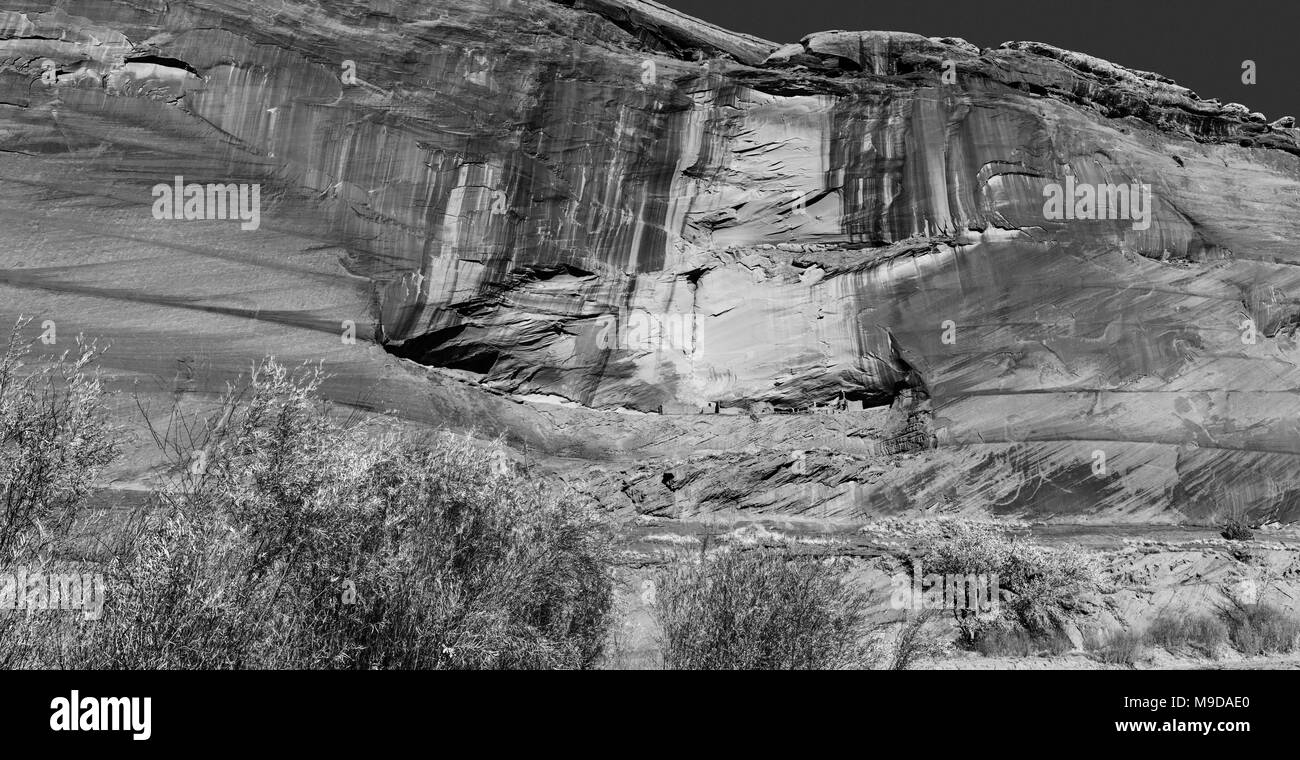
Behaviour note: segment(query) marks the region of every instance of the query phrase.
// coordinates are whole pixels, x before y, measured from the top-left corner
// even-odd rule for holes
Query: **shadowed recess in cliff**
[[[1293,125],[1201,98],[1161,78],[1034,43],[981,50],[960,41],[888,32],[818,32],[781,46],[721,31],[649,2],[476,0],[441,5],[399,0],[360,16],[351,2],[79,4],[79,17],[18,0],[0,20],[0,103],[4,174],[3,309],[46,310],[139,352],[121,359],[133,372],[172,364],[175,344],[190,339],[226,370],[270,349],[303,360],[325,354],[412,419],[481,419],[552,454],[570,450],[650,458],[761,446],[744,470],[760,478],[810,440],[825,448],[814,505],[757,484],[743,507],[856,515],[874,509],[926,508],[952,493],[1014,512],[1079,513],[1089,501],[1128,520],[1208,512],[1217,486],[1248,500],[1230,468],[1256,466],[1280,482],[1297,474],[1300,293],[1300,168]],[[181,174],[189,181],[261,184],[262,228],[247,234],[213,220],[155,220],[150,188]],[[1048,213],[1044,193],[1122,186],[1150,202],[1114,216]],[[1044,463],[1059,478],[1033,502],[996,481],[1024,463]],[[883,427],[875,418],[907,403],[933,406],[938,448],[919,445],[921,410]],[[1026,445],[1025,458],[983,467],[991,446]],[[1196,471],[1168,467],[1182,445],[1204,448]],[[1103,480],[1079,484],[1093,450],[1112,463]],[[1292,496],[1277,488],[1260,498],[1287,513]]]

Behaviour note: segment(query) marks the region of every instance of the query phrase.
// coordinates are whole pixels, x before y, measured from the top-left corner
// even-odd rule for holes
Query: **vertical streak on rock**
[[[938,234],[952,228],[948,202],[947,166],[944,161],[946,149],[946,117],[945,110],[934,89],[923,89],[916,92],[911,102],[912,108],[906,132],[904,193],[899,211],[906,214],[899,232],[906,234]]]

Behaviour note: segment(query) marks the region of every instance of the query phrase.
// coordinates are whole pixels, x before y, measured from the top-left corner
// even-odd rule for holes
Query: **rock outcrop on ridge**
[[[891,32],[819,32],[787,45],[735,34],[643,0],[249,1],[8,3],[0,19],[0,318],[25,313],[108,341],[121,388],[156,398],[216,390],[260,355],[327,362],[335,400],[414,421],[505,434],[530,462],[559,471],[612,507],[660,516],[779,515],[848,522],[879,514],[976,513],[1073,521],[1188,522],[1239,514],[1287,522],[1299,518],[1300,308],[1300,130],[1237,105],[1207,100],[1163,77],[1034,42],[980,49],[962,40]],[[176,183],[257,185],[261,205],[256,225],[200,208],[201,220],[158,219],[156,186]]]

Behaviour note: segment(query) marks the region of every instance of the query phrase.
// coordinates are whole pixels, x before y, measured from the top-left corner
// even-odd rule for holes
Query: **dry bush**
[[[1031,639],[1053,641],[1065,626],[1085,614],[1086,599],[1096,592],[1098,586],[1096,560],[1074,547],[1051,549],[1033,544],[1019,537],[1009,536],[1000,528],[961,521],[944,521],[938,534],[928,539],[922,547],[922,565],[927,573],[961,575],[977,574],[996,575],[1001,592],[998,616],[967,609],[955,609],[954,613],[964,641],[970,645],[986,634],[1006,637],[1006,625],[1014,624],[1029,634]]]
[[[542,487],[495,463],[501,450],[481,448],[465,437],[443,433],[418,439],[391,436],[376,445],[363,428],[336,420],[316,393],[322,376],[309,369],[295,374],[270,360],[256,369],[247,384],[232,389],[203,425],[172,423],[158,439],[182,466],[176,476],[122,536],[108,574],[108,596],[102,617],[59,646],[29,650],[26,665],[101,668],[580,668],[594,666],[606,640],[612,601],[611,536],[592,511],[572,494]]]
[[[103,471],[118,457],[124,438],[122,430],[111,421],[96,364],[101,352],[78,338],[76,350],[45,358],[33,357],[33,342],[22,339],[22,331],[32,320],[20,318],[12,329],[0,362],[0,570],[16,574],[21,570],[34,575],[61,572],[84,573],[85,565],[69,565],[87,549],[75,538],[74,529],[84,532],[95,519],[88,502],[99,487]],[[0,611],[0,668],[13,668],[30,661],[37,650],[59,663],[61,641],[77,633],[83,621],[80,613],[16,613]],[[28,601],[26,588],[6,589],[16,597],[5,602],[23,605]]]
[[[1206,655],[1213,656],[1220,645],[1228,639],[1228,629],[1224,622],[1213,616],[1207,615],[1195,615],[1184,613],[1163,613],[1148,626],[1145,632],[1145,640],[1160,646],[1171,652],[1176,652],[1189,648],[1197,650]]]
[[[21,332],[31,321],[20,318],[13,328],[0,361],[0,566],[32,563],[51,556],[66,548],[70,529],[86,514],[86,502],[98,486],[103,470],[119,456],[123,432],[111,422],[104,403],[104,391],[95,365],[101,353],[94,345],[77,340],[77,350],[31,364],[32,342],[22,340]]]
[[[941,614],[941,610],[931,609],[924,609],[906,618],[894,642],[888,667],[892,670],[906,670],[919,661],[941,657],[949,651],[951,646],[951,634],[933,631],[931,625]]]
[[[1228,637],[1234,648],[1243,654],[1250,656],[1279,653],[1289,653],[1296,650],[1300,633],[1300,621],[1274,605],[1263,603],[1246,604],[1234,602],[1221,610],[1221,615],[1226,623]]]
[[[1136,631],[1124,630],[1098,636],[1089,636],[1086,647],[1091,653],[1093,657],[1105,663],[1133,667],[1146,657],[1146,637]]]
[[[1026,657],[1042,655],[1061,655],[1073,650],[1073,644],[1061,631],[1031,632],[1019,626],[1003,621],[998,625],[985,628],[974,643],[973,648],[986,657]]]
[[[1226,540],[1241,541],[1247,541],[1254,538],[1254,531],[1249,524],[1240,519],[1233,518],[1226,521],[1221,528],[1221,534]]]
[[[662,629],[663,664],[670,669],[729,670],[844,669],[869,668],[877,656],[865,621],[869,602],[864,592],[847,582],[845,563],[802,557],[776,549],[728,550],[701,552],[673,563],[657,575],[655,612]]]

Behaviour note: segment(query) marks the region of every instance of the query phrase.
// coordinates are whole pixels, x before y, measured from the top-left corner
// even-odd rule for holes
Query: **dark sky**
[[[1126,2],[1066,0],[658,0],[664,4],[732,30],[746,32],[776,42],[793,42],[809,32],[834,29],[910,31],[928,36],[957,36],[984,48],[1012,40],[1033,40],[1087,53],[1133,68],[1160,72],[1204,97],[1241,103],[1274,119],[1284,115],[1300,115],[1300,0],[1130,0]],[[1253,59],[1258,67],[1257,85],[1249,86],[1241,82],[1242,60]]]

